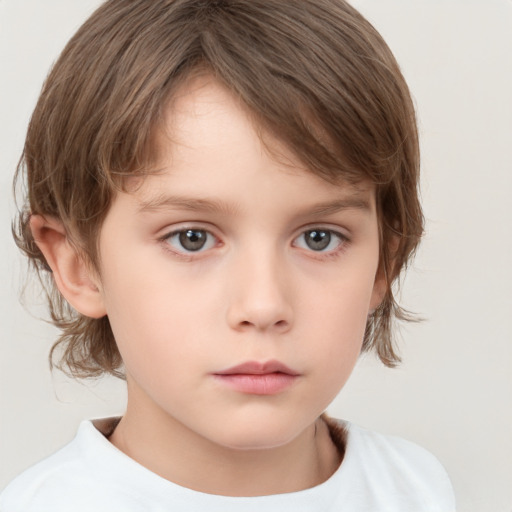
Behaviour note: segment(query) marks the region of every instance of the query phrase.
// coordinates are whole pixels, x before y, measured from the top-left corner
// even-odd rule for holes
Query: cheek
[[[309,311],[319,329],[330,339],[340,337],[348,343],[350,339],[356,344],[362,339],[371,302],[374,282],[372,272],[359,273],[347,271],[345,275],[337,276],[332,276],[328,285],[320,283],[302,306],[305,312]]]
[[[363,275],[353,274],[349,277],[331,281],[331,286],[319,287],[307,302],[303,304],[304,317],[300,320],[304,328],[308,330],[310,339],[314,339],[315,350],[310,356],[314,365],[325,370],[324,379],[332,386],[343,385],[350,374],[360,354],[367,322],[367,317],[373,289],[373,280],[370,272]]]
[[[104,289],[104,299],[113,333],[126,366],[128,370],[150,373],[163,364],[165,371],[180,371],[177,361],[186,361],[192,352],[197,360],[201,357],[203,346],[207,341],[203,335],[211,315],[212,304],[219,304],[212,300],[204,284],[193,279],[189,279],[180,272],[169,273],[169,265],[160,265],[153,260],[151,265],[145,265],[143,258],[134,259],[136,265],[128,261],[118,261],[115,267],[105,269],[107,278]]]

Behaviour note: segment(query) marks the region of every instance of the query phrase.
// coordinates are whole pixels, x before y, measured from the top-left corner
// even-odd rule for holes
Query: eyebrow
[[[350,197],[327,202],[320,203],[307,210],[304,214],[316,216],[327,215],[346,210],[358,210],[370,212],[372,211],[371,203],[368,199],[361,197]]]
[[[163,195],[141,201],[138,209],[139,213],[143,213],[158,212],[164,210],[183,210],[208,213],[220,213],[228,215],[235,215],[239,214],[239,209],[236,204],[231,204],[217,199],[195,198],[182,196]],[[342,198],[316,204],[299,212],[298,216],[318,216],[334,214],[340,211],[349,210],[358,210],[372,212],[372,207],[370,201],[365,197],[357,196],[352,197]]]
[[[156,212],[164,210],[180,210],[195,211],[209,213],[237,214],[238,212],[236,205],[231,205],[223,201],[212,199],[194,198],[182,196],[165,195],[161,195],[141,202],[138,211],[141,213],[152,212]]]

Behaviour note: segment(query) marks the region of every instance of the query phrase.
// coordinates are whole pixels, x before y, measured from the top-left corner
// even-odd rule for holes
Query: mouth
[[[217,381],[228,388],[241,393],[261,395],[274,395],[283,392],[297,381],[301,374],[278,361],[273,360],[264,363],[253,361],[245,362],[239,365],[217,372],[213,374]]]

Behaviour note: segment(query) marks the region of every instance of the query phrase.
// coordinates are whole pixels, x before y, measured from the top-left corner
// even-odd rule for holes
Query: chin
[[[293,440],[293,437],[283,436],[267,435],[261,432],[259,434],[252,436],[239,436],[235,439],[223,439],[221,445],[230,450],[237,451],[247,451],[272,450],[286,445]]]
[[[269,450],[283,446],[291,442],[300,435],[303,430],[298,427],[298,423],[290,419],[279,421],[279,418],[272,418],[267,421],[263,418],[257,418],[249,421],[230,421],[228,426],[224,425],[221,432],[218,433],[216,442],[226,448],[239,451],[260,450]]]

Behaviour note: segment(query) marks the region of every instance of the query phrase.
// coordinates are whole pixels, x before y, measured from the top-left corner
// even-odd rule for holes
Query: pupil
[[[313,230],[306,233],[306,243],[310,249],[317,251],[323,250],[330,244],[331,238],[331,234],[326,231],[317,230]]]
[[[201,249],[205,245],[206,241],[206,233],[203,231],[187,230],[180,233],[179,238],[181,245],[186,249],[190,251],[196,251]]]

